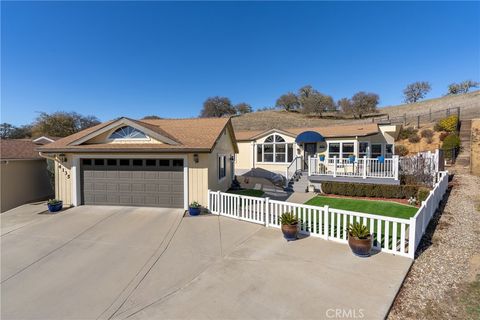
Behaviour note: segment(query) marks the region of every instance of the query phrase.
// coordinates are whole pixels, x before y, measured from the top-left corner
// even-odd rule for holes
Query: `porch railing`
[[[308,162],[308,175],[326,175],[336,177],[356,177],[365,179],[368,178],[389,178],[398,180],[399,172],[399,157],[395,155],[391,158],[382,158],[384,159],[362,157],[364,158],[350,159],[340,158],[334,157],[321,160],[317,157],[309,157]]]
[[[302,170],[302,157],[298,156],[296,156],[288,166],[286,169],[285,175],[286,179],[286,184],[287,186],[290,180],[290,179],[294,178],[297,173]]]

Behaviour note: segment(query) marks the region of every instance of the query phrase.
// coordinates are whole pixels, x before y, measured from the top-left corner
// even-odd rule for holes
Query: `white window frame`
[[[357,158],[358,152],[358,141],[356,140],[334,140],[332,141],[327,141],[327,148],[325,153],[327,158],[332,158],[334,157],[330,157],[330,153],[329,148],[330,148],[330,144],[340,144],[339,154],[337,157],[337,159],[343,159],[342,157],[343,151],[343,144],[346,143],[353,143],[354,148],[353,155],[355,155]],[[345,158],[345,159],[349,159],[347,158],[349,157]]]
[[[217,154],[217,175],[218,181],[222,181],[226,179],[227,175],[227,163],[228,163],[227,159],[227,155],[225,154]],[[224,158],[224,164],[225,168],[224,169],[224,173],[223,177],[220,177],[220,159],[223,158]]]
[[[381,149],[380,157],[381,156],[385,156],[385,152],[384,154],[385,148],[383,143],[371,143],[370,146],[370,156],[371,158],[375,158],[379,156],[373,156],[373,146],[376,145],[380,145]]]
[[[370,157],[370,149],[371,151],[370,142],[368,141],[359,141],[358,144],[358,156],[359,158],[363,158],[364,156],[368,158]],[[367,144],[367,149],[364,155],[361,155],[360,152],[360,144],[363,143]]]
[[[133,141],[131,142],[138,141],[150,141],[151,139],[146,133],[141,130],[140,130],[129,125],[125,125],[123,126],[115,128],[111,133],[110,131],[107,141]],[[130,127],[138,131],[143,133],[146,137],[147,138],[111,138],[111,136],[114,132],[123,127]]]
[[[288,150],[289,150],[288,146],[291,145],[292,147],[292,152],[293,158],[295,157],[294,153],[295,147],[294,148],[295,143],[291,142],[287,142],[287,140],[281,135],[276,133],[272,133],[265,138],[262,143],[256,143],[255,145],[257,149],[259,145],[261,147],[262,155],[262,161],[258,161],[258,153],[256,148],[255,150],[255,157],[256,163],[261,164],[274,164],[272,165],[279,164],[284,165],[290,163],[288,160]],[[280,162],[276,161],[276,154],[277,156],[276,147],[278,145],[285,145],[285,152],[283,153],[285,156],[285,162]],[[273,161],[265,161],[265,150],[264,145],[273,145],[273,153],[267,153],[268,154],[272,154]],[[285,142],[276,142],[276,138],[277,136],[281,137]],[[273,142],[265,142],[266,139],[271,136],[273,136]]]

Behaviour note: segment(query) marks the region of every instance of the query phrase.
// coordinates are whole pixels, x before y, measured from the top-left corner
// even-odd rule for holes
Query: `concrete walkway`
[[[267,319],[327,318],[339,309],[364,315],[364,319],[380,319],[384,318],[411,264],[411,260],[381,253],[366,259],[354,257],[347,246],[310,237],[288,243],[283,239],[279,230],[217,216],[182,217],[182,210],[143,208],[81,206],[54,216],[42,216],[43,221],[28,224],[1,237],[2,254],[1,319],[123,319],[128,318],[147,319]]]

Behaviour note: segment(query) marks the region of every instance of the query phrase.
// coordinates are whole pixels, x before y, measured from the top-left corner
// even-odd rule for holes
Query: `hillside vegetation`
[[[289,112],[282,110],[269,110],[250,113],[234,117],[232,120],[236,130],[259,130],[277,128],[310,127],[325,126],[329,126],[348,123],[364,123],[373,121],[370,118],[357,120],[349,119],[320,118],[305,115],[301,113]],[[379,115],[388,115],[392,118],[396,117],[400,117],[406,114],[410,118],[423,114],[428,114],[430,111],[435,112],[443,111],[449,108],[461,107],[461,118],[471,118],[480,117],[480,90],[461,95],[446,96],[439,98],[424,100],[420,102],[395,106],[390,106],[379,109]]]

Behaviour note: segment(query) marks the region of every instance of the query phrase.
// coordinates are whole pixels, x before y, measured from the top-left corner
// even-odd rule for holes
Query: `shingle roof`
[[[160,152],[201,152],[210,151],[215,145],[220,135],[227,126],[233,136],[234,135],[232,126],[229,118],[195,118],[191,119],[156,119],[136,120],[128,119],[145,128],[156,132],[178,143],[179,144],[157,144],[135,143],[126,143],[118,144],[110,143],[73,145],[74,142],[111,124],[117,120],[109,121],[98,125],[61,139],[37,149],[46,152],[61,152],[104,151],[113,152],[130,151],[147,152],[151,151]]]
[[[39,146],[34,143],[29,139],[0,139],[0,159],[5,160],[26,160],[43,159],[38,153],[35,149]]]
[[[305,131],[314,131],[319,133],[326,138],[345,137],[366,136],[378,133],[379,131],[377,124],[359,124],[355,125],[345,125],[325,127],[312,127],[294,128],[282,129],[281,131],[291,134],[295,136]],[[241,141],[245,141],[254,140],[258,136],[262,135],[262,134],[272,130],[271,128],[267,130],[243,131],[236,131],[235,133],[237,140]]]

